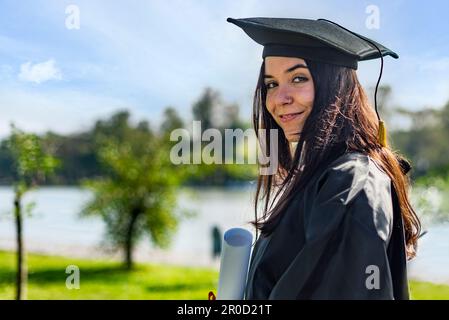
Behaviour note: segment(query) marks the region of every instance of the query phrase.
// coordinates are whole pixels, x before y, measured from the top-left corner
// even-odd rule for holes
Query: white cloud
[[[57,68],[54,59],[49,60],[41,63],[37,63],[33,65],[31,62],[26,62],[20,66],[20,72],[18,76],[20,80],[24,81],[33,82],[39,84],[46,81],[53,80],[60,80],[62,77],[61,71]]]

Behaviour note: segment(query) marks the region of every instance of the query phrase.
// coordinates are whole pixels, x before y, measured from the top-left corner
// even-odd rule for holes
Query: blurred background
[[[262,59],[262,48],[225,19],[262,16],[318,19],[327,18],[378,41],[399,54],[399,60],[386,57],[378,97],[381,115],[386,121],[391,145],[411,161],[413,168],[411,198],[426,232],[421,238],[417,257],[408,264],[413,299],[449,299],[449,77],[449,26],[446,22],[449,5],[444,1],[290,1],[53,1],[49,0],[17,1],[1,0],[0,5],[0,299],[206,299],[209,291],[217,291],[221,235],[229,227],[242,227],[252,231],[249,221],[255,216],[253,204],[257,167],[253,164],[174,164],[169,158],[176,141],[170,141],[170,132],[183,127],[189,135],[187,147],[208,145],[193,134],[192,120],[201,120],[201,132],[214,127],[224,136],[224,129],[251,129],[252,100]],[[378,60],[359,63],[358,76],[371,98],[380,67]],[[248,149],[236,142],[231,151],[248,155]]]

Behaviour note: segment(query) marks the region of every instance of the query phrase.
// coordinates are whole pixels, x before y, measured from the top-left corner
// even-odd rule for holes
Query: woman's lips
[[[281,115],[280,114],[279,118],[282,123],[285,123],[293,120],[296,119],[301,116],[304,112],[304,111],[297,113],[293,113]]]

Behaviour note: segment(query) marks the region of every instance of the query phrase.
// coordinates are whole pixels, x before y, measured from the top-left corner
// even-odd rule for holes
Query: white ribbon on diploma
[[[221,255],[219,282],[217,296],[217,300],[242,300],[243,298],[246,283],[253,236],[248,230],[241,228],[233,228],[228,230],[224,233],[222,250]]]

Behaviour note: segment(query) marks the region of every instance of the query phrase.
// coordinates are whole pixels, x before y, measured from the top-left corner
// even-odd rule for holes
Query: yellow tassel
[[[388,146],[387,145],[387,143],[386,128],[384,122],[381,120],[379,120],[379,143],[384,147]]]

